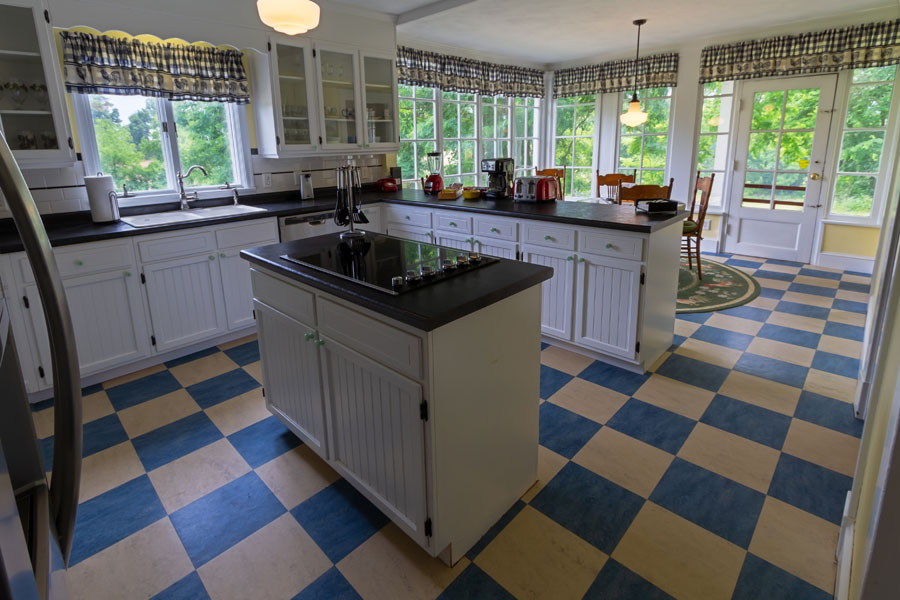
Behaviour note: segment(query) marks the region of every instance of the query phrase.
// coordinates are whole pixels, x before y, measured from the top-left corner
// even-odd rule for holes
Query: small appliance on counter
[[[555,177],[547,176],[537,176],[535,177],[519,177],[515,179],[514,188],[514,200],[517,202],[542,202],[555,201],[560,199],[560,192],[558,182]]]
[[[95,176],[85,176],[85,182],[86,190],[90,206],[92,221],[96,223],[104,223],[118,221],[120,217],[119,213],[118,196],[115,190],[112,176],[99,174]]]
[[[661,214],[675,214],[679,209],[684,209],[684,205],[674,200],[664,199],[651,199],[647,200],[638,200],[634,202],[634,209],[636,213],[640,212],[644,213]]]
[[[481,160],[481,171],[489,175],[487,189],[484,195],[489,198],[495,198],[504,199],[513,196],[514,161],[512,158],[494,158]]]
[[[396,179],[392,178],[381,178],[376,183],[378,191],[385,192],[394,192],[398,191],[398,187]]]
[[[431,174],[426,178],[422,179],[423,190],[429,194],[437,194],[444,189],[443,180],[440,173],[442,166],[442,152],[428,152],[427,157],[428,167]]]
[[[314,191],[311,177],[311,173],[301,173],[299,177],[300,177],[300,185],[301,199],[312,199],[314,196]]]

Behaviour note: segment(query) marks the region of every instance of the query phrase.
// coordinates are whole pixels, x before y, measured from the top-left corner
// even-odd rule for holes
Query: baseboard
[[[863,272],[871,274],[874,268],[874,258],[862,256],[846,254],[826,252],[820,252],[814,265],[843,270]]]
[[[836,567],[834,600],[847,600],[850,596],[850,577],[853,541],[855,522],[849,512],[851,501],[851,493],[849,490],[845,499],[845,505],[836,553],[837,569]]]

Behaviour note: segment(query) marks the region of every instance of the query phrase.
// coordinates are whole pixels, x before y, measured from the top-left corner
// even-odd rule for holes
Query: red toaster
[[[539,202],[554,201],[560,199],[560,192],[558,183],[555,177],[549,176],[537,176],[535,177],[519,177],[515,179],[514,186],[514,200],[518,202]]]

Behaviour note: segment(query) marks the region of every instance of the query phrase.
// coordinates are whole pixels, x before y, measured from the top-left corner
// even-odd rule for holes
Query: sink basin
[[[121,221],[133,227],[140,228],[192,221],[196,221],[266,211],[262,208],[244,205],[229,205],[223,206],[191,209],[184,211],[170,211],[136,216],[122,217]]]

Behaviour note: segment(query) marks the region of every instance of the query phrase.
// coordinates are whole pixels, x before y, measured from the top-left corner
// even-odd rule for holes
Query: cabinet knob
[[[405,219],[408,220],[412,219],[411,218],[410,215],[405,215]]]
[[[124,273],[125,277],[131,277],[132,275],[133,274],[129,271],[125,271]]]
[[[613,248],[613,244],[611,242],[607,242],[605,246],[606,249],[610,249]]]
[[[318,339],[314,342],[316,346],[321,347],[325,345],[325,340],[321,339]]]
[[[577,262],[582,263],[586,262],[584,258],[583,257],[579,257],[577,261]]]
[[[77,260],[74,260],[74,264],[77,266],[83,266],[83,261],[79,259],[75,259]]]
[[[551,235],[545,235],[544,238],[544,240],[551,241],[555,240],[554,239]]]
[[[211,261],[215,260],[215,256],[213,255],[209,255],[209,257],[208,257],[210,261]]]
[[[568,261],[572,261],[576,258],[574,256],[570,255],[571,256],[567,256],[566,259]]]
[[[453,227],[457,227],[457,223],[453,222],[450,222],[449,225]]]
[[[226,258],[226,254],[224,252],[220,252],[219,256],[222,258]]]
[[[358,147],[362,148],[364,146],[361,144],[357,144]]]
[[[307,341],[311,341],[314,339],[315,335],[312,333],[308,333],[304,334],[304,340]]]
[[[500,233],[500,231],[499,229],[495,227],[491,227],[490,230],[492,232],[496,233]]]

